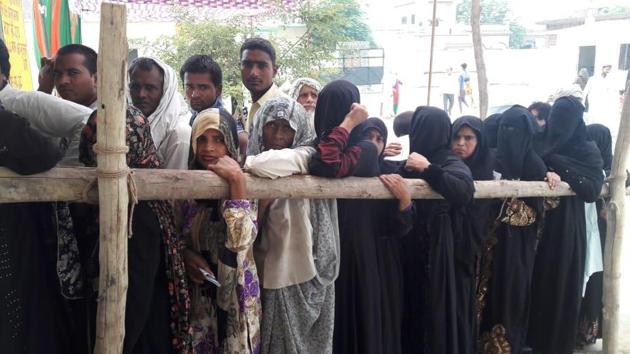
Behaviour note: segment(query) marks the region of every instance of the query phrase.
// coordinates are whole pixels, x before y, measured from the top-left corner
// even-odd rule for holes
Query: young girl
[[[256,353],[260,351],[260,341],[259,324],[261,313],[259,283],[252,248],[257,232],[256,218],[257,210],[256,203],[245,199],[246,188],[244,175],[239,164],[238,137],[234,120],[227,111],[211,108],[199,113],[192,127],[192,154],[189,168],[213,171],[229,183],[230,197],[226,200],[199,200],[185,202],[182,207],[183,221],[183,232],[188,244],[184,254],[188,275],[194,284],[192,288],[192,303],[193,349],[195,353]],[[215,285],[207,280],[215,274],[220,286]]]
[[[269,201],[266,211],[262,211],[262,236],[255,249],[263,286],[262,294],[263,314],[262,324],[262,353],[331,353],[332,347],[334,304],[334,283],[325,280],[328,264],[314,262],[331,255],[336,257],[336,228],[330,223],[316,222],[316,215],[329,212],[328,205],[319,200],[297,199],[276,199]],[[308,163],[315,150],[312,145],[315,136],[306,111],[294,100],[282,96],[269,101],[257,112],[249,146],[245,169],[258,176],[272,178],[308,173]]]

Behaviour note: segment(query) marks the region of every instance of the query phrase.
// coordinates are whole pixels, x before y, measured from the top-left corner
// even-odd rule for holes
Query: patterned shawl
[[[190,301],[182,251],[184,247],[183,241],[176,229],[172,205],[167,201],[149,201],[148,204],[158,219],[163,235],[165,258],[165,265],[168,289],[171,306],[170,307],[172,342],[174,350],[179,353],[191,353],[191,328],[189,323]],[[152,139],[150,127],[146,119],[138,109],[132,106],[128,106],[126,116],[127,144],[129,148],[127,155],[127,163],[130,168],[151,168],[156,169],[160,167],[160,162],[157,156],[157,151]],[[96,154],[93,150],[97,135],[96,114],[92,114],[83,130],[80,143],[80,161],[90,167],[96,166]]]

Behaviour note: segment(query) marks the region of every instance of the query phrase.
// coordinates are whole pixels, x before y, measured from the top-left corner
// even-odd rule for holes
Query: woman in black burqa
[[[466,207],[454,209],[452,216],[454,228],[455,272],[457,284],[457,299],[458,333],[461,345],[459,353],[466,354],[475,353],[476,331],[477,326],[476,277],[476,264],[489,229],[490,209],[495,203],[492,199],[474,199]],[[470,169],[474,180],[493,180],[493,172],[495,160],[494,155],[487,146],[483,130],[483,123],[479,118],[471,116],[464,116],[459,118],[453,123],[451,143],[452,149]]]
[[[470,170],[452,151],[450,146],[451,130],[450,119],[445,111],[432,107],[417,107],[412,119],[409,138],[411,153],[405,164],[403,177],[425,179],[432,188],[443,196],[445,200],[414,200],[417,215],[412,231],[403,238],[403,263],[405,303],[403,319],[403,353],[458,353],[474,344],[462,342],[458,334],[457,284],[456,279],[454,242],[460,236],[454,234],[452,213],[454,209],[461,208],[471,202],[474,192],[474,185]]]
[[[583,120],[584,105],[577,98],[571,96],[558,98],[552,106],[544,137],[537,149],[549,169],[559,174],[563,181],[568,183],[577,196],[561,198],[558,206],[547,211],[541,239],[539,243],[535,263],[532,290],[532,302],[528,333],[529,343],[535,351],[547,354],[568,354],[573,352],[577,330],[578,317],[583,281],[586,239],[585,202],[595,202],[599,196],[604,179],[602,157],[595,143],[588,141],[586,127]]]
[[[348,200],[338,199],[337,203],[339,220],[339,229],[341,260],[339,275],[335,283],[335,324],[333,340],[333,353],[385,353],[383,334],[383,318],[380,269],[379,269],[376,240],[379,235],[379,225],[384,212],[376,208],[381,201],[371,200]],[[327,84],[320,93],[315,115],[315,126],[318,137],[317,150],[309,165],[310,172],[314,175],[339,178],[349,176],[371,177],[380,175],[379,157],[382,153],[372,141],[364,139],[363,128],[360,124],[367,118],[367,112],[360,106],[352,105],[360,100],[358,89],[348,81],[338,80]],[[403,214],[411,211],[405,210]]]
[[[602,338],[602,309],[603,305],[602,301],[603,293],[603,272],[599,271],[591,275],[587,283],[585,294],[582,300],[578,329],[577,344],[579,347],[590,344],[594,344],[598,338]],[[610,175],[612,164],[612,139],[610,131],[606,126],[599,124],[591,124],[586,127],[588,136],[591,141],[595,142],[599,149],[603,160],[603,167],[606,177]],[[604,251],[607,224],[605,216],[605,202],[603,198],[599,198],[596,203],[598,218],[598,227],[600,236],[602,255]]]
[[[530,299],[531,279],[535,260],[537,228],[542,218],[543,208],[541,198],[530,198],[516,199],[508,198],[498,208],[494,208],[490,219],[493,223],[489,237],[485,245],[481,268],[479,291],[481,313],[480,338],[479,349],[482,354],[520,353],[525,343]],[[501,115],[497,137],[497,152],[495,170],[505,180],[538,181],[544,180],[547,172],[544,163],[534,150],[533,143],[536,129],[530,118],[531,114],[523,106],[513,106]],[[505,218],[509,206],[520,204],[524,207],[518,211],[519,216],[514,218]]]

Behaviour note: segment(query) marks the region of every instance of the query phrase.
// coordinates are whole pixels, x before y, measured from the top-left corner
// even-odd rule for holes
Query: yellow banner
[[[32,90],[32,84],[27,45],[24,21],[24,14],[22,4],[22,0],[0,0],[0,20],[2,31],[2,37],[9,51],[11,67],[11,73],[10,82],[12,86],[24,90]]]

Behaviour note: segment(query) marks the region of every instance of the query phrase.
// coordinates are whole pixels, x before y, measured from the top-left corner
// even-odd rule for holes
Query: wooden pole
[[[428,84],[427,101],[427,106],[431,105],[430,104],[431,90],[432,82],[432,78],[433,60],[434,48],[435,30],[436,26],[435,24],[436,18],[437,4],[437,0],[433,1],[432,25],[431,33],[430,50],[430,56]]]
[[[26,176],[19,175],[7,169],[0,168],[0,203],[59,201],[80,202],[78,201],[98,202],[99,196],[92,181],[96,178],[95,170],[90,168],[56,168],[44,173]],[[269,198],[315,198],[388,199],[393,197],[377,178],[367,178],[351,177],[340,179],[331,179],[309,176],[293,176],[272,180],[247,176],[247,196],[252,199]],[[224,198],[228,196],[228,187],[224,180],[209,171],[194,171],[147,169],[138,169],[134,171],[138,200],[178,199],[207,199]],[[561,183],[555,190],[550,190],[546,182],[502,181],[476,181],[475,186],[475,198],[501,198],[511,196],[526,197],[568,196],[574,194],[566,183]],[[425,181],[417,179],[410,179],[406,182],[411,186],[412,197],[416,199],[436,199],[441,197],[429,187]],[[608,195],[608,189],[606,184],[602,190],[602,195]]]
[[[126,33],[126,6],[102,2],[101,12],[98,66],[98,97],[97,162],[100,231],[99,248],[99,292],[95,349],[95,354],[118,354],[122,352],[125,329],[125,310],[128,281],[127,273],[128,209],[129,198],[128,183],[128,168],[126,162],[126,75],[128,51]]]
[[[621,257],[624,233],[626,232],[624,216],[625,212],[625,188],[626,174],[630,142],[630,84],[627,84],[625,98],[620,121],[620,127],[615,148],[611,175],[609,179],[610,189],[610,200],[607,212],[607,233],[604,257],[604,288],[603,329],[603,348],[605,354],[616,354],[620,352],[620,317],[619,313],[620,299]]]
[[[483,44],[480,27],[480,21],[481,9],[480,0],[472,0],[471,5],[471,23],[473,42],[474,53],[477,72],[478,82],[480,118],[484,119],[487,113],[488,105],[487,79],[485,61],[483,53]]]

